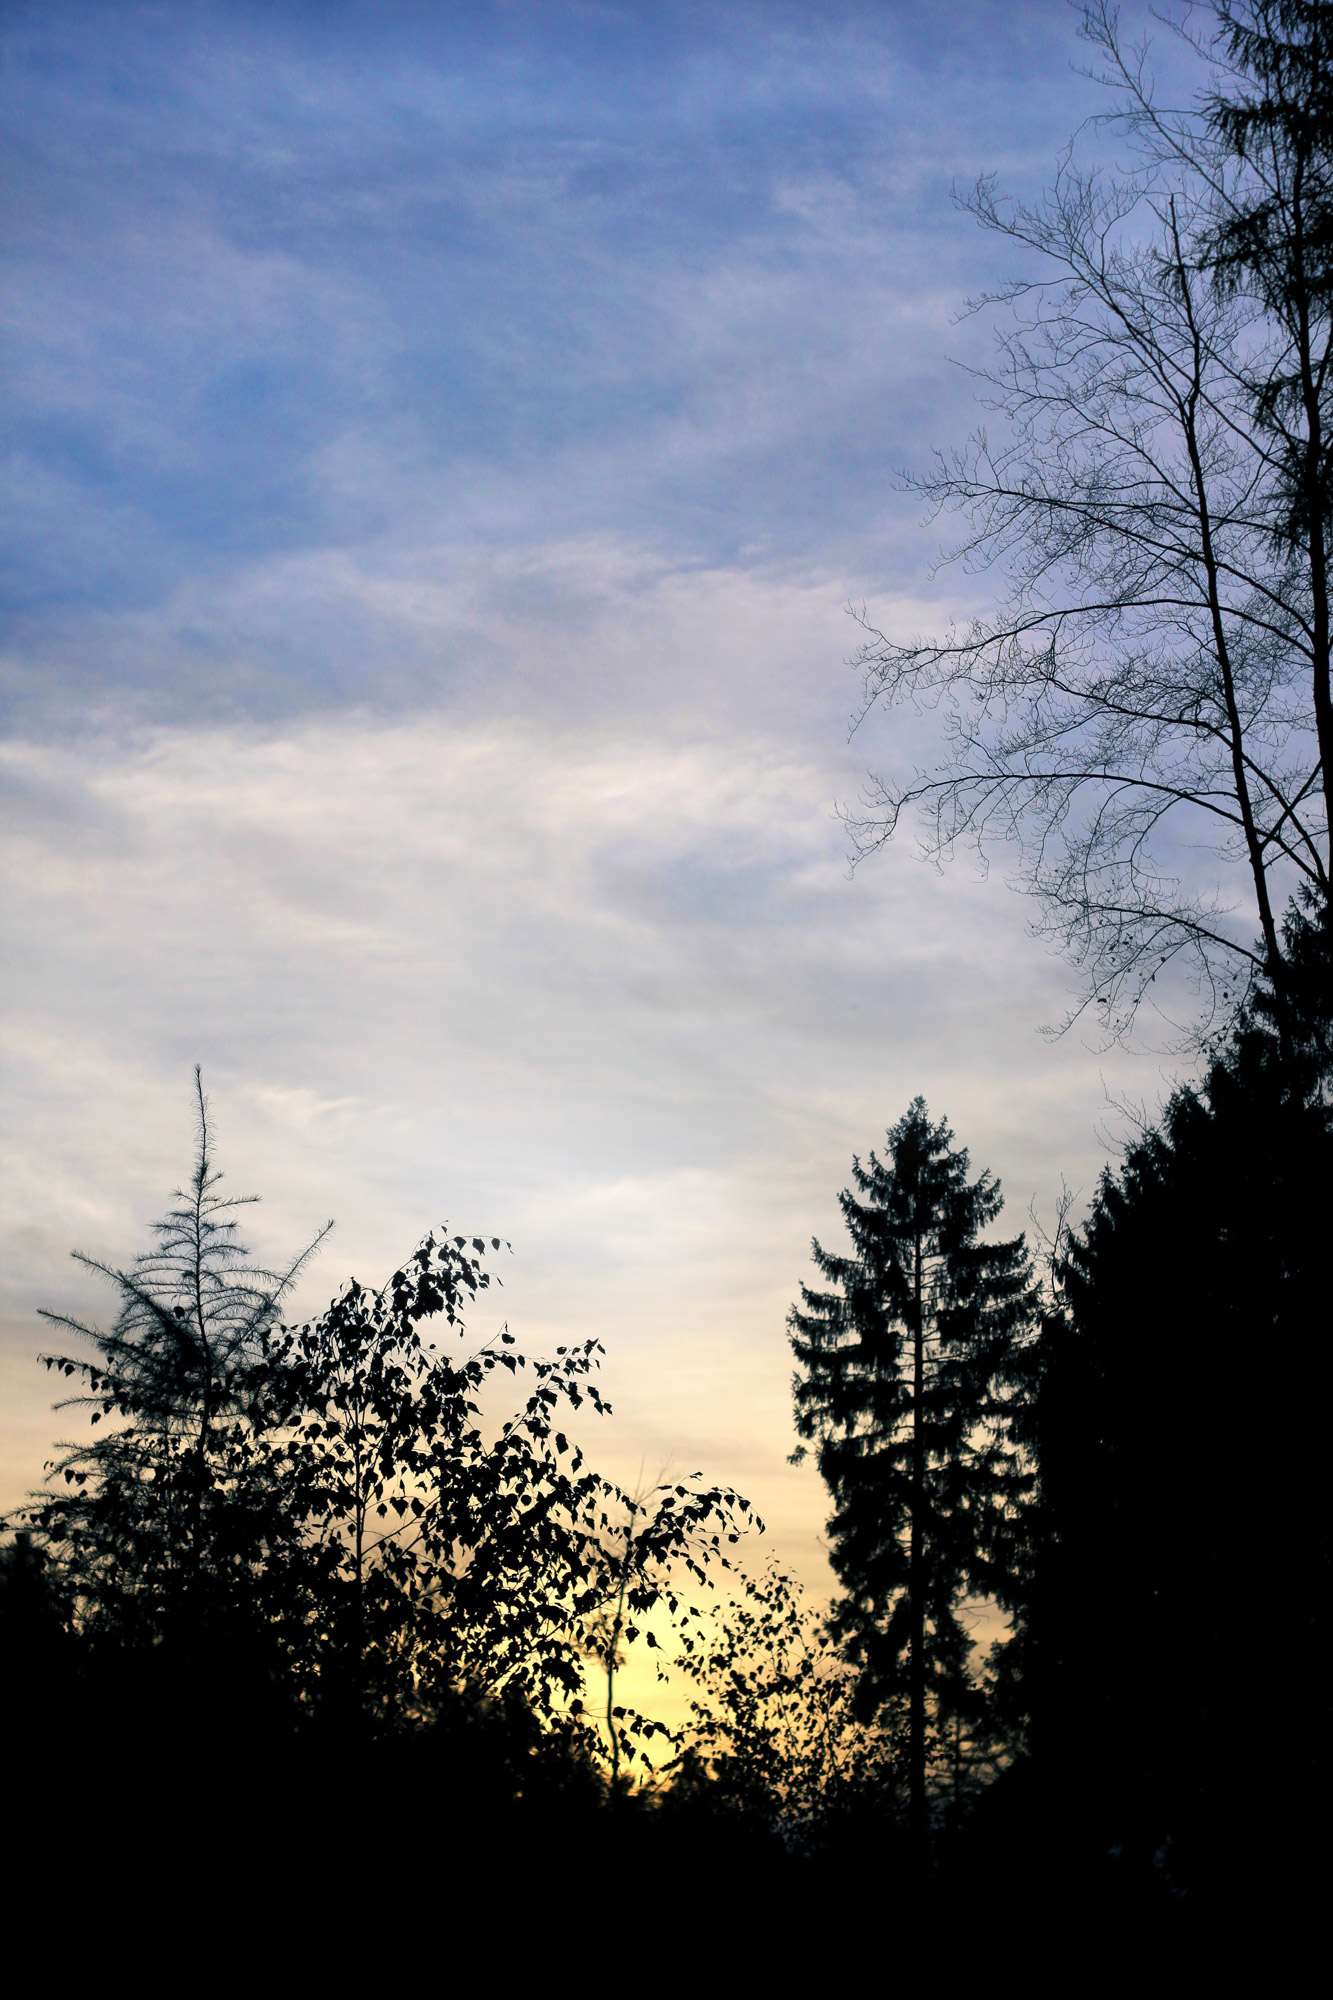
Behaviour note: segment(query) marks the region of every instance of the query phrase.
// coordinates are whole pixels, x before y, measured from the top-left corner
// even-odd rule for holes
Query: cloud
[[[944,357],[977,344],[947,314],[995,260],[992,248],[948,202],[949,179],[1012,149],[1044,160],[1071,107],[1035,124],[1021,60],[1032,19],[1070,30],[1063,8],[975,10],[988,38],[983,96],[978,55],[945,59],[906,9],[617,10],[345,8],[314,29],[304,9],[231,5],[165,16],[53,7],[9,28],[9,426],[5,477],[7,678],[25,728],[59,729],[75,704],[142,699],[258,717],[382,694],[372,679],[304,669],[300,603],[261,657],[222,622],[196,627],[216,669],[179,678],[140,628],[192,593],[219,604],[257,573],[340,557],[393,576],[428,546],[450,567],[551,542],[627,538],[677,564],[850,570],[857,592],[905,583],[892,474],[971,421],[966,388]]]
[[[156,730],[136,742],[11,746],[7,924],[16,968],[8,1016],[9,1198],[20,1250],[8,1269],[10,1341],[31,1352],[33,1304],[62,1301],[61,1253],[72,1244],[123,1259],[187,1165],[189,1064],[203,1060],[232,1181],[261,1188],[263,1248],[275,1256],[333,1211],[341,1223],[311,1296],[347,1270],[381,1274],[440,1216],[514,1240],[506,1307],[525,1341],[594,1334],[606,1340],[618,1417],[603,1449],[622,1470],[673,1453],[755,1487],[810,1568],[820,1501],[805,1475],[786,1468],[788,1360],[781,1321],[807,1266],[809,1233],[837,1234],[835,1191],[918,1089],[1008,1182],[1018,1221],[1032,1192],[1051,1202],[1061,1169],[1089,1186],[1104,1085],[1081,1044],[1044,1045],[1033,1026],[1058,1006],[1062,975],[1025,936],[1021,902],[959,869],[938,879],[904,852],[850,880],[829,797],[854,774],[854,752],[762,733],[657,738],[592,723],[423,713],[406,720],[343,715],[279,729],[237,725]],[[645,597],[665,657],[685,652],[683,592],[673,578]],[[35,1379],[14,1407],[30,1433]]]

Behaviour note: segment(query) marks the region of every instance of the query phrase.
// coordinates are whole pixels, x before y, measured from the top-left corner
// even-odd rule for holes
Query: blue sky
[[[1039,174],[1080,105],[1070,9],[1056,0],[1038,6],[87,6],[8,9],[3,80],[10,301],[5,328],[7,678],[19,714],[53,727],[112,697],[123,715],[283,714],[363,699],[392,708],[451,696],[469,663],[347,643],[294,621],[234,669],[244,625],[197,602],[276,560],[336,552],[389,575],[471,566],[480,551],[613,534],[668,564],[843,576],[873,593],[916,576],[922,549],[891,477],[949,430],[961,392],[944,354],[970,345],[948,322],[962,295],[991,273],[992,249],[949,197],[983,167]]]
[[[936,718],[873,723],[851,743],[850,599],[901,631],[983,606],[990,580],[929,573],[940,540],[894,474],[969,431],[985,330],[955,310],[1009,267],[949,195],[987,168],[1032,194],[1094,97],[1063,0],[952,5],[11,5],[0,16],[0,128],[5,180],[3,681],[6,820],[5,1194],[14,1229],[3,1279],[6,1499],[35,1478],[50,1431],[34,1306],[97,1309],[65,1252],[128,1259],[189,1161],[189,1070],[202,1061],[233,1183],[263,1192],[259,1246],[275,1254],[334,1213],[340,1227],[311,1284],[314,1303],[350,1269],[372,1279],[441,1217],[514,1240],[506,1308],[523,1341],[600,1333],[617,1415],[599,1454],[617,1470],[696,1463],[755,1492],[789,1558],[818,1584],[823,1494],[790,1449],[785,1314],[850,1167],[919,1090],[1008,1186],[1015,1228],[1033,1196],[1049,1215],[1063,1175],[1089,1192],[1116,1123],[1108,1098],[1158,1099],[1159,1061],[1038,1034],[1066,1008],[1068,976],[1027,934],[1028,908],[995,873],[930,872],[904,847],[850,877],[836,803],[854,800],[865,765],[928,759]]]

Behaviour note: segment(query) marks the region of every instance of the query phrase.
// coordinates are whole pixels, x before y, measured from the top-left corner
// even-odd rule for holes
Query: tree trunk
[[[360,1433],[359,1429],[354,1443],[353,1466],[355,1504],[354,1519],[354,1690],[355,1712],[358,1724],[364,1711],[365,1653],[364,1614],[364,1533],[367,1503],[363,1483]]]
[[[914,1259],[913,1393],[913,1423],[909,1565],[910,1622],[909,1689],[909,1832],[918,1861],[924,1861],[928,1828],[925,1785],[924,1530],[925,1445],[923,1426],[924,1355],[922,1236],[917,1229]]]
[[[1301,474],[1312,599],[1313,701],[1326,807],[1327,875],[1333,879],[1333,688],[1329,685],[1332,652],[1325,519],[1323,409],[1315,357],[1303,206],[1301,194],[1302,171],[1297,178],[1293,208],[1297,281],[1295,286],[1296,338],[1306,435]]]
[[[1193,344],[1193,381],[1180,403],[1180,419],[1190,465],[1213,642],[1225,707],[1234,789],[1253,883],[1273,995],[1274,1014],[1284,1061],[1290,1062],[1291,1042],[1286,963],[1281,951],[1269,890],[1265,845],[1255,820],[1231,651],[1224,620],[1218,555],[1214,544],[1212,513],[1196,422],[1204,375],[1204,346],[1195,318],[1187,268],[1180,242],[1173,199],[1170,210],[1178,276]]]

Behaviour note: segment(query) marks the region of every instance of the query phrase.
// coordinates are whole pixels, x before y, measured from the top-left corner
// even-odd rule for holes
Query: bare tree
[[[1129,1026],[1163,968],[1184,964],[1203,995],[1204,1030],[1228,1015],[1266,971],[1285,1038],[1283,904],[1300,892],[1326,912],[1329,894],[1328,625],[1327,558],[1321,511],[1292,501],[1329,426],[1331,316],[1327,288],[1290,309],[1239,228],[1258,200],[1257,169],[1226,116],[1253,51],[1225,38],[1194,44],[1211,65],[1195,107],[1178,114],[1155,106],[1146,49],[1122,45],[1113,9],[1099,4],[1083,20],[1114,98],[1112,118],[1133,143],[1130,168],[1109,173],[1066,152],[1051,188],[1034,206],[1005,200],[987,176],[964,202],[981,224],[1038,257],[1036,272],[970,304],[999,310],[996,361],[981,374],[984,404],[1004,421],[906,483],[967,526],[946,561],[1004,578],[998,610],[939,637],[896,642],[862,617],[866,709],[915,701],[943,708],[941,762],[904,780],[874,778],[865,810],[850,821],[859,854],[884,845],[908,813],[921,820],[925,853],[939,859],[959,843],[1008,846],[1043,912],[1036,926],[1068,955],[1084,979],[1084,997],[1117,1033]],[[1290,141],[1269,125],[1267,177],[1288,186]]]

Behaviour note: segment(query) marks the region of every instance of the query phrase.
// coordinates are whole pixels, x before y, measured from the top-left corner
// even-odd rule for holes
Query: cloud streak
[[[22,968],[10,1001],[7,1066],[18,1115],[9,1199],[27,1249],[8,1273],[15,1338],[35,1292],[50,1299],[67,1243],[123,1256],[183,1163],[188,1064],[203,1059],[232,1168],[264,1189],[273,1250],[337,1212],[336,1270],[383,1271],[438,1216],[512,1237],[519,1248],[508,1304],[525,1337],[597,1332],[612,1350],[611,1386],[625,1415],[609,1449],[628,1460],[712,1448],[809,1550],[808,1480],[781,1467],[788,1367],[781,1321],[805,1267],[810,1229],[833,1230],[836,1187],[916,1090],[924,1090],[1023,1205],[1034,1191],[1050,1204],[1061,1168],[1086,1182],[1094,1168],[1104,1085],[1080,1044],[1048,1049],[1031,1025],[1059,1001],[1059,973],[1023,944],[1021,905],[960,873],[938,881],[905,854],[853,883],[826,803],[838,762],[766,744],[631,745],[585,730],[350,719],[283,730],[162,731],[131,752],[58,747],[11,752],[10,932]]]

